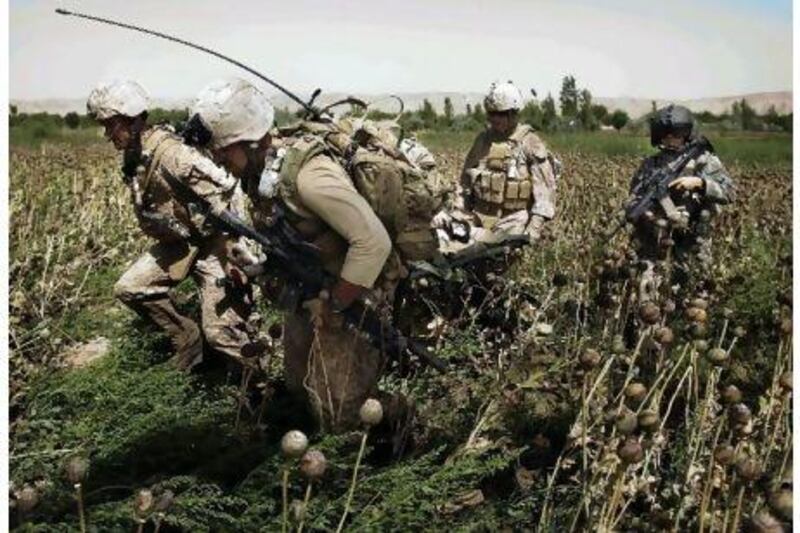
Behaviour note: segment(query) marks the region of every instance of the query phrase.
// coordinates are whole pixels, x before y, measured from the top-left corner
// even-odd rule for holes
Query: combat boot
[[[177,338],[172,339],[175,347],[176,353],[171,360],[178,370],[184,372],[190,372],[192,369],[203,361],[203,341],[199,327],[194,322],[186,320],[184,329]]]
[[[406,451],[411,445],[412,431],[416,417],[416,409],[414,403],[401,393],[391,393],[380,391],[377,396],[383,409],[383,417],[381,423],[373,429],[375,443],[379,448],[381,443],[391,448],[391,455],[393,459],[398,459],[404,455]]]

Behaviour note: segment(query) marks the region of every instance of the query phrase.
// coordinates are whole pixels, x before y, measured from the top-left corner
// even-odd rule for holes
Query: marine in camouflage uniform
[[[522,105],[522,94],[511,82],[493,84],[484,102],[490,126],[478,135],[467,155],[460,178],[461,200],[461,214],[455,213],[452,218],[467,220],[472,226],[469,242],[492,243],[512,235],[528,235],[533,243],[539,239],[545,223],[555,216],[556,191],[561,165],[530,125],[518,124],[518,113]],[[457,250],[460,246],[440,232],[445,252]]]
[[[105,126],[107,135],[118,149],[124,152],[124,179],[131,192],[137,220],[142,231],[156,242],[126,270],[114,287],[115,296],[142,316],[153,321],[167,333],[176,351],[176,365],[183,370],[189,370],[203,359],[203,336],[208,348],[239,362],[244,362],[242,350],[251,347],[247,324],[250,306],[243,291],[218,286],[216,281],[225,277],[224,264],[227,256],[228,238],[203,224],[202,218],[193,214],[177,196],[167,180],[168,175],[183,182],[212,204],[221,208],[242,208],[242,194],[236,179],[198,151],[184,144],[169,126],[146,126],[148,96],[136,82],[124,81],[100,85],[90,94],[87,104],[88,112]],[[170,295],[171,290],[188,276],[192,277],[199,288],[201,307],[201,327],[192,319],[178,312]]]
[[[364,197],[357,191],[345,170],[329,153],[303,154],[289,177],[280,183],[269,180],[275,175],[264,171],[267,155],[289,139],[275,139],[269,132],[274,117],[272,106],[259,90],[243,79],[211,83],[199,95],[193,112],[211,134],[211,148],[217,161],[242,179],[244,188],[253,203],[253,221],[257,228],[274,223],[275,207],[281,207],[288,222],[308,242],[317,247],[324,267],[338,278],[338,282],[318,297],[303,303],[301,309],[290,309],[285,312],[283,339],[286,387],[306,402],[323,428],[336,431],[358,426],[358,409],[366,399],[377,394],[377,383],[385,362],[384,355],[356,332],[346,330],[338,313],[365,295],[377,300],[390,293],[399,273],[389,234]],[[273,170],[281,170],[285,160]]]
[[[669,281],[681,286],[682,293],[705,289],[699,283],[712,266],[711,222],[722,206],[734,200],[734,183],[717,155],[708,150],[687,163],[677,178],[669,184],[669,200],[653,206],[634,226],[633,246],[643,264],[639,287],[639,302],[654,300],[665,280],[665,272],[671,269],[673,275]],[[671,105],[658,111],[650,120],[651,144],[659,149],[658,153],[645,159],[631,180],[630,188],[631,194],[657,169],[669,164],[692,137],[694,128],[692,114],[685,107]]]

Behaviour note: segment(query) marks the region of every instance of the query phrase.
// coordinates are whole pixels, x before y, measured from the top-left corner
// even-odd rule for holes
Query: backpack
[[[301,167],[312,158],[323,153],[331,157],[342,165],[359,193],[365,198],[383,224],[403,261],[430,260],[438,251],[438,242],[430,222],[442,206],[444,197],[447,192],[430,151],[414,139],[405,139],[400,143],[392,130],[399,127],[392,121],[381,121],[340,119],[336,123],[307,121],[281,131],[281,136],[286,142],[279,172],[279,185],[296,191],[296,179]]]

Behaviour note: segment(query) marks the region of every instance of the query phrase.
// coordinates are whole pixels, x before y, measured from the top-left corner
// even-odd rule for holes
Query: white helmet
[[[264,137],[272,126],[274,118],[274,109],[263,93],[250,83],[242,79],[234,78],[233,79],[219,80],[213,82],[200,91],[194,102],[192,114],[197,114],[204,125],[212,133],[211,148],[221,148],[240,141],[257,141]]]
[[[484,107],[487,112],[500,112],[512,110],[521,110],[523,97],[519,89],[510,81],[502,83],[494,82],[490,87],[489,92],[484,100]]]
[[[98,120],[104,120],[116,115],[122,115],[130,117],[136,117],[149,108],[149,99],[146,91],[136,82],[129,80],[116,80],[114,81],[100,83],[90,94],[87,100],[87,111],[89,115]]]

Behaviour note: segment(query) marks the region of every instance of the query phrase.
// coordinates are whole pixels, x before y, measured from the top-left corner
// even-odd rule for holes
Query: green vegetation
[[[744,495],[740,523],[765,506],[774,480],[784,472],[792,440],[790,396],[778,385],[791,355],[791,232],[791,138],[785,135],[728,133],[711,136],[737,183],[738,200],[715,221],[715,288],[708,304],[705,339],[730,351],[728,362],[711,366],[695,339],[697,330],[680,311],[663,315],[675,342],[653,347],[654,332],[634,333],[633,343],[618,345],[629,315],[620,307],[630,283],[624,233],[607,243],[596,238],[626,195],[627,180],[649,148],[646,137],[622,132],[548,132],[543,136],[563,160],[565,173],[559,186],[558,214],[540,245],[526,253],[486,306],[500,314],[495,325],[486,325],[461,301],[438,337],[438,354],[451,364],[446,376],[414,368],[410,375],[388,374],[381,387],[413,397],[419,413],[405,457],[393,462],[387,443],[371,435],[347,527],[354,531],[460,531],[543,530],[595,529],[615,523],[618,530],[642,530],[645,524],[696,531],[717,433],[761,465],[765,475],[746,487],[731,467],[713,467],[719,488],[709,493],[716,529],[731,525],[739,491]],[[280,347],[263,382],[272,395],[264,412],[244,412],[236,428],[238,382],[221,367],[187,377],[170,368],[168,342],[112,299],[112,286],[126,265],[149,244],[135,228],[128,192],[118,178],[118,157],[106,142],[74,143],[47,136],[33,149],[15,144],[12,127],[10,212],[10,467],[14,526],[23,531],[64,531],[78,528],[77,507],[63,465],[74,455],[86,455],[92,464],[83,488],[88,524],[97,531],[134,530],[133,503],[139,489],[175,493],[175,501],[164,513],[162,531],[276,531],[281,525],[281,458],[277,445],[284,431],[304,424],[282,390]],[[328,456],[329,472],[314,486],[305,524],[309,532],[334,528],[342,512],[360,435],[311,436],[312,445]],[[633,375],[654,392],[649,404],[665,422],[660,431],[634,433],[647,451],[639,464],[620,465],[615,417],[621,404],[635,407],[620,393]],[[443,133],[438,126],[418,131],[439,158],[446,176],[455,176],[477,128]],[[751,433],[742,436],[720,403],[717,384],[739,386],[752,415]],[[66,354],[99,337],[109,342],[109,353],[84,367],[70,368]],[[289,501],[302,500],[307,484],[291,464]],[[40,501],[29,513],[19,513],[21,489],[34,487]],[[602,364],[588,370],[578,362],[587,347],[598,350]],[[612,308],[598,304],[600,280],[612,282]],[[188,311],[197,310],[191,282],[180,290],[181,305]]]
[[[708,136],[721,158],[727,162],[790,165],[792,161],[792,136],[787,134],[766,134],[735,132],[709,132]],[[557,153],[570,152],[574,151],[584,153],[612,156],[620,156],[624,155],[641,157],[654,152],[646,135],[611,132],[551,132],[542,134],[543,140]],[[472,142],[480,129],[464,131],[421,130],[415,134],[423,143],[435,150],[455,150]]]
[[[79,145],[95,142],[102,134],[102,129],[96,125],[85,121],[82,126],[79,119],[79,127],[73,127],[74,119],[70,115],[70,125],[66,124],[66,119],[58,115],[42,113],[28,115],[24,114],[13,115],[9,118],[10,126],[9,140],[11,145],[37,147],[44,141],[53,142],[60,142]]]
[[[63,116],[49,113],[38,113],[30,114],[17,112],[13,105],[9,118],[10,144],[16,146],[39,147],[43,142],[58,143],[64,143],[72,145],[84,145],[94,143],[103,137],[102,127],[87,115],[70,112]],[[151,123],[169,123],[176,127],[184,124],[188,114],[186,110],[168,110],[156,108],[149,112],[149,119]]]
[[[559,98],[559,114],[554,97],[549,94],[541,101],[531,100],[520,111],[520,121],[548,134],[554,147],[559,150],[576,149],[610,155],[639,154],[648,149],[643,139],[647,134],[647,116],[632,120],[624,110],[609,111],[604,105],[593,104],[593,96],[588,89],[578,87],[576,79],[569,75],[563,78]],[[791,158],[791,135],[766,135],[766,133],[792,133],[792,114],[779,115],[773,106],[762,117],[743,99],[734,103],[729,112],[718,115],[708,112],[696,113],[699,128],[714,141],[719,141],[717,147],[723,156],[747,162],[777,163]],[[418,134],[438,146],[459,144],[462,139],[472,136],[485,127],[486,115],[481,104],[467,105],[465,113],[455,115],[452,101],[446,97],[441,116],[427,99],[419,110],[405,110],[397,119],[406,132]],[[103,131],[87,116],[72,112],[63,117],[46,113],[20,114],[13,105],[9,117],[11,143],[18,146],[38,146],[45,141],[85,144],[94,141]],[[157,108],[150,111],[150,123],[168,122],[180,131],[189,116],[187,110],[166,110]],[[276,123],[280,128],[298,120],[302,113],[282,108],[276,110]],[[395,119],[396,114],[371,109],[366,116],[374,120]],[[602,127],[628,135],[618,137],[585,135]],[[348,112],[361,115],[362,110],[354,107]]]
[[[561,91],[558,98],[560,113],[556,112],[556,103],[552,95],[548,94],[542,101],[532,100],[520,111],[520,120],[531,125],[538,130],[548,132],[584,132],[598,130],[602,125],[619,131],[624,130],[631,134],[644,135],[649,115],[633,120],[622,110],[609,111],[605,106],[594,104],[591,92],[587,88],[580,89],[575,78],[568,75],[563,78]],[[697,113],[696,118],[701,130],[721,135],[730,132],[775,132],[792,133],[792,114],[779,115],[773,106],[764,115],[760,115],[743,99],[734,103],[730,111],[719,115],[708,112]],[[480,130],[485,124],[485,114],[480,104],[473,108],[468,105],[465,114],[453,115],[452,104],[445,103],[445,112],[443,116],[438,115],[430,102],[426,100],[420,110],[404,112],[399,122],[409,131],[430,130],[446,135],[453,131]],[[372,118],[390,118],[389,114],[374,112]],[[657,109],[653,101],[653,113]]]

